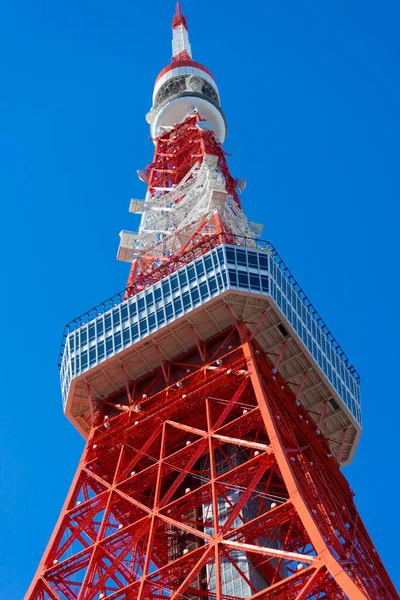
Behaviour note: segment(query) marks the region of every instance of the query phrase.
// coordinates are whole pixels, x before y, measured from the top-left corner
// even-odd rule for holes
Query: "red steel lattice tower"
[[[65,413],[87,441],[83,455],[54,532],[26,597],[30,600],[214,599],[291,600],[343,599],[394,600],[398,597],[354,505],[353,494],[339,467],[351,461],[361,432],[359,376],[273,247],[259,240],[261,226],[247,220],[238,197],[245,184],[231,177],[222,145],[226,136],[226,123],[214,77],[204,66],[192,60],[186,20],[178,6],[173,21],[173,59],[156,80],[152,108],[147,116],[155,146],[153,162],[138,175],[148,185],[145,200],[131,200],[130,211],[142,215],[138,232],[122,231],[118,258],[132,263],[127,289],[67,325],[60,357],[61,381]]]

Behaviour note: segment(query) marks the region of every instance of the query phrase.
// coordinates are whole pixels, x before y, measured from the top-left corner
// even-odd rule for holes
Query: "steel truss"
[[[199,113],[195,110],[182,122],[156,139],[153,163],[147,167],[141,176],[149,183],[145,200],[132,200],[130,211],[142,215],[138,232],[122,231],[119,258],[132,263],[128,286],[129,290],[137,280],[149,277],[151,273],[199,244],[222,233],[253,238],[261,233],[261,226],[248,221],[241,207],[237,189],[238,182],[230,174],[222,147],[212,131],[204,128],[204,121]]]
[[[94,423],[60,518],[26,600],[145,600],[158,598],[234,600],[245,597],[255,600],[367,599],[395,600],[398,596],[365,529],[353,501],[353,495],[314,420],[305,410],[266,354],[259,347],[244,323],[235,322],[229,330],[206,342],[197,340],[193,350],[172,363],[161,360],[159,369],[138,381],[127,380],[124,390],[94,405]],[[247,595],[232,595],[228,575],[248,591]]]

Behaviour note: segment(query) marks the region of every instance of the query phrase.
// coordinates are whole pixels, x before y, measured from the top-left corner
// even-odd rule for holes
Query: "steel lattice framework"
[[[88,599],[213,598],[229,600],[237,597],[227,594],[228,575],[248,586],[251,599],[295,600],[316,598],[396,599],[396,594],[355,507],[351,491],[336,462],[330,459],[328,442],[314,434],[315,425],[265,353],[260,350],[251,335],[255,325],[235,322],[233,327],[140,381],[128,382],[127,389],[102,404],[89,437],[80,464],[54,534],[28,598],[33,600]],[[261,573],[267,587],[259,591],[253,582],[251,570]],[[247,556],[246,573],[240,567],[239,551]],[[232,565],[222,579],[221,563]],[[217,472],[216,459],[223,457],[223,468]],[[246,521],[242,516],[251,512],[253,517]]]
[[[85,423],[90,428],[82,458],[50,542],[25,600],[154,600],[162,598],[200,600],[318,600],[325,599],[395,600],[398,596],[355,507],[352,492],[339,467],[346,431],[339,449],[336,437],[343,425],[329,437],[326,422],[342,416],[354,430],[357,425],[345,405],[346,390],[337,393],[317,364],[309,369],[319,373],[306,390],[307,368],[297,381],[283,376],[291,321],[273,300],[266,309],[261,292],[277,285],[255,271],[264,267],[255,250],[247,265],[253,275],[246,292],[240,291],[240,268],[228,277],[239,277],[239,288],[219,273],[219,284],[226,294],[185,311],[190,342],[182,341],[182,303],[167,323],[150,319],[145,310],[145,298],[163,312],[161,288],[172,275],[177,286],[170,289],[171,305],[178,292],[178,274],[186,286],[189,269],[208,253],[219,251],[206,276],[202,265],[199,276],[204,286],[218,260],[246,260],[236,252],[243,239],[252,250],[261,227],[246,220],[237,191],[242,187],[230,174],[220,138],[199,109],[194,105],[176,124],[159,126],[153,162],[139,175],[148,185],[145,201],[132,200],[130,211],[142,215],[138,233],[122,232],[119,257],[132,263],[122,311],[115,303],[109,315],[96,315],[92,322],[80,322],[78,329],[66,336],[61,363],[67,409],[75,379],[81,386],[75,388],[73,411],[66,412],[74,423]],[[164,72],[176,78],[176,65],[186,64],[190,91],[200,68],[208,78],[210,73],[192,60],[186,22],[178,5],[174,20],[173,62]],[[297,343],[287,361],[302,361],[310,348],[314,311],[310,310],[310,336],[300,332],[299,323],[290,330]],[[142,335],[140,377],[129,374],[140,359],[121,354],[122,339],[134,349],[135,344],[129,325]],[[346,368],[328,349],[327,353],[356,396],[356,389]],[[331,390],[332,398],[322,391],[310,409],[302,396],[311,390]],[[263,344],[258,336],[267,313],[272,315],[263,330]],[[253,319],[244,318],[246,305],[252,308]],[[158,367],[144,352],[150,346]],[[307,322],[306,305],[298,308]],[[107,331],[120,340],[118,348]],[[214,117],[220,130],[222,117]],[[164,107],[155,107],[156,118]]]
[[[238,182],[231,176],[222,147],[212,131],[205,128],[208,124],[196,110],[169,132],[165,132],[155,140],[155,150],[153,162],[140,174],[149,184],[145,201],[131,200],[130,212],[142,214],[141,222],[138,232],[122,232],[119,258],[133,263],[127,289],[139,280],[148,282],[153,280],[151,274],[155,270],[168,273],[170,262],[207,239],[224,232],[224,240],[228,239],[227,234],[252,238],[263,230],[260,225],[249,222],[242,209],[237,190]]]

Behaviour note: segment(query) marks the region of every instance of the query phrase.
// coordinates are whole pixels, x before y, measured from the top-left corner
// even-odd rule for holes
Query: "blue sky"
[[[0,98],[0,154],[2,307],[0,458],[0,580],[1,598],[20,600],[29,584],[57,518],[83,448],[83,441],[62,414],[56,357],[64,323],[125,286],[129,266],[115,261],[119,231],[138,225],[128,210],[130,197],[143,197],[145,190],[135,173],[152,159],[152,146],[144,116],[150,106],[153,80],[170,59],[170,26],[174,0],[146,2],[93,0],[60,2],[16,0],[2,3],[0,26],[1,89]],[[241,199],[250,219],[265,223],[264,234],[276,247],[361,374],[364,430],[353,464],[344,470],[355,492],[358,508],[396,585],[400,584],[397,555],[400,522],[390,517],[398,496],[398,443],[399,237],[399,4],[395,1],[264,1],[184,0],[183,12],[188,15],[194,58],[209,67],[217,80],[229,126],[226,147],[233,176],[246,176],[248,186]]]

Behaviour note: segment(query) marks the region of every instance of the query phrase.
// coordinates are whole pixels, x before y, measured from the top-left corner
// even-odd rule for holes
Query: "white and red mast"
[[[163,271],[160,267],[167,264],[176,254],[196,245],[207,236],[234,234],[250,238],[260,234],[262,227],[249,222],[241,208],[238,192],[241,186],[230,174],[222,147],[227,131],[226,120],[220,104],[219,94],[214,78],[208,69],[198,62],[193,61],[186,20],[178,2],[172,25],[173,34],[171,63],[161,71],[156,80],[153,95],[153,104],[147,116],[155,146],[153,162],[138,174],[148,185],[145,200],[131,200],[130,211],[142,215],[138,232],[123,231],[120,235],[121,241],[117,258],[133,263],[128,284],[130,294],[143,288],[144,283],[155,271],[158,279]]]
[[[173,32],[172,51],[172,61],[188,60],[192,60],[191,46],[189,40],[187,23],[186,18],[182,15],[180,2],[177,2],[176,7],[176,12],[173,19],[172,28]]]

